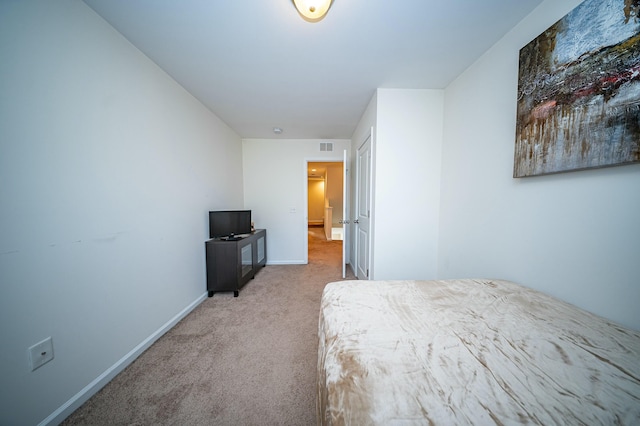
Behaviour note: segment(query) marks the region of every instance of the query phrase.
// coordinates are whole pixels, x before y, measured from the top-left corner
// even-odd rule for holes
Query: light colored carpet
[[[316,425],[315,392],[317,349],[317,326],[321,293],[326,283],[341,279],[341,241],[325,241],[320,230],[309,228],[309,265],[267,265],[241,290],[238,299],[231,293],[218,293],[207,299],[61,424],[69,425]],[[355,279],[349,270],[348,279]]]

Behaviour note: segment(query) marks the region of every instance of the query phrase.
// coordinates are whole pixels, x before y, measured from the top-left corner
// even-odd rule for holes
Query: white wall
[[[443,277],[488,277],[510,279],[553,295],[593,312],[640,330],[640,275],[638,271],[640,246],[640,165],[635,165],[520,179],[512,179],[515,131],[518,50],[579,4],[580,0],[563,1],[547,0],[450,85],[445,91],[445,130],[443,161],[439,275]]]
[[[374,248],[371,279],[434,279],[437,275],[438,238],[443,108],[443,90],[378,89],[374,167],[374,223],[373,244]]]
[[[341,222],[343,218],[343,168],[348,166],[341,163],[327,164],[326,183],[326,196],[330,206],[332,209],[332,227],[342,227]]]
[[[320,152],[320,143],[328,140],[292,140],[244,139],[243,144],[244,204],[247,209],[251,209],[256,228],[267,228],[267,264],[302,264],[307,262],[307,161],[342,161],[344,149],[350,150],[350,140],[333,140],[333,152]]]
[[[324,223],[325,205],[325,179],[308,179],[307,192],[308,196],[307,213],[308,223],[320,224]]]
[[[204,242],[207,236],[207,210],[243,207],[241,139],[79,0],[0,1],[0,311],[0,425],[34,425],[51,415],[145,340],[205,295]],[[27,348],[47,336],[53,337],[55,359],[32,373],[27,366]]]

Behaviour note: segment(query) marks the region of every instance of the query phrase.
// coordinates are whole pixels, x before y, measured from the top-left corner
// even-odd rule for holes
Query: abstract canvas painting
[[[522,177],[640,162],[640,0],[587,0],[520,50],[519,61],[518,89],[514,177]]]

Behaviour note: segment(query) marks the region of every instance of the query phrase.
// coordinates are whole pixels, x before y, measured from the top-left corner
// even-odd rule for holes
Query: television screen
[[[209,222],[210,238],[217,238],[231,236],[229,235],[247,234],[251,232],[251,210],[234,210],[230,211],[209,211]]]

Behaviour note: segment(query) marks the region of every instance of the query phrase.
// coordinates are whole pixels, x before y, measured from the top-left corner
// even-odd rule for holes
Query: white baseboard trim
[[[84,388],[75,395],[41,422],[38,426],[58,425],[71,414],[102,388],[118,374],[121,372],[156,341],[207,298],[207,293],[205,293],[198,298],[143,341],[112,366],[91,382]]]

